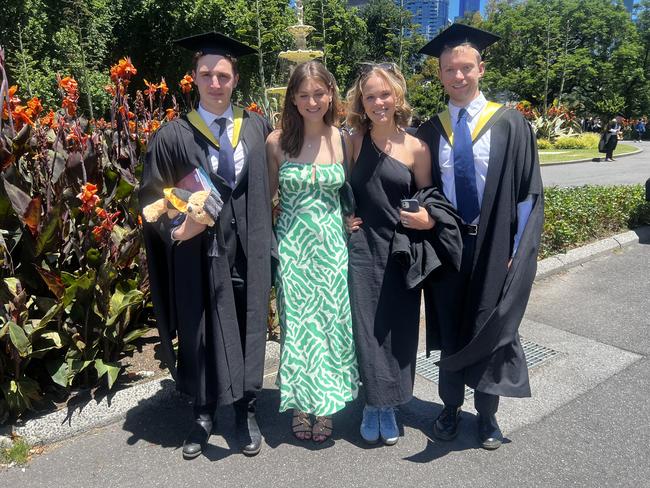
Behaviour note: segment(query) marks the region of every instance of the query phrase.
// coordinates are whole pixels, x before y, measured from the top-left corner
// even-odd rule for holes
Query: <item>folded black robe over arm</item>
[[[436,223],[430,231],[421,231],[406,228],[399,223],[396,227],[391,244],[391,253],[397,261],[403,265],[406,285],[409,290],[421,285],[427,276],[444,262],[459,270],[462,253],[462,237],[458,226],[459,218],[454,208],[442,193],[435,187],[428,187],[419,190],[412,197],[420,202],[420,207],[425,207]]]

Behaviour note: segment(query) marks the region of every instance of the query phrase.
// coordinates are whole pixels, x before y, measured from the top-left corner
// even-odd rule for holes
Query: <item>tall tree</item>
[[[526,2],[516,3],[503,1],[491,3],[483,27],[501,35],[503,39],[491,49],[488,56],[489,66],[485,79],[486,87],[508,99],[526,99],[541,107],[559,98],[586,112],[597,112],[599,104],[611,97],[620,96],[625,99],[625,112],[633,110],[635,95],[630,94],[644,77],[639,67],[640,47],[635,27],[624,8],[607,0],[530,0]]]
[[[366,26],[357,9],[348,9],[346,0],[307,0],[305,4],[305,23],[314,26],[316,30],[309,39],[311,45],[324,51],[328,69],[333,73],[343,93],[353,82],[358,62],[367,59],[367,46],[365,42]]]
[[[420,59],[416,52],[427,42],[417,31],[417,25],[412,22],[412,16],[409,11],[401,7],[393,0],[371,0],[361,10],[362,18],[366,21],[368,35],[366,41],[369,50],[368,54],[371,60],[378,61],[392,61],[399,65],[405,74],[412,70]]]

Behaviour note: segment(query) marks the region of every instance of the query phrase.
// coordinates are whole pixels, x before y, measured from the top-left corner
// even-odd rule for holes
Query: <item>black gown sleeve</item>
[[[139,201],[142,208],[163,197],[163,189],[173,186],[175,180],[173,172],[173,158],[172,149],[175,138],[171,127],[163,127],[154,135],[149,144],[144,164],[142,179],[139,192]],[[162,241],[168,245],[172,245],[171,232],[171,222],[167,216],[163,214],[157,222],[145,224],[152,230],[156,232]]]

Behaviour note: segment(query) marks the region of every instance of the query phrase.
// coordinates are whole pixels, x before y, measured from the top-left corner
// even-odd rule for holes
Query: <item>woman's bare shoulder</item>
[[[420,139],[408,133],[405,133],[405,144],[413,153],[418,154],[428,154],[429,150],[427,144]]]

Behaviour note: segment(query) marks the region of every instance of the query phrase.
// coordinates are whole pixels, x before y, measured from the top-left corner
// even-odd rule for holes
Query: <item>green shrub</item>
[[[600,134],[592,132],[586,132],[581,134],[578,138],[583,142],[585,148],[593,149],[597,149],[599,142],[600,138]]]
[[[537,140],[537,145],[539,150],[542,150],[553,149],[553,145],[550,141],[550,140],[543,138],[541,138]]]
[[[545,221],[540,250],[540,259],[562,252],[597,239],[603,238],[627,229],[650,224],[650,203],[645,201],[643,185],[632,186],[587,186],[571,188],[550,187],[545,189]]]
[[[587,141],[579,137],[575,136],[574,137],[568,136],[563,136],[557,138],[554,143],[555,148],[560,149],[583,149],[587,148]]]

